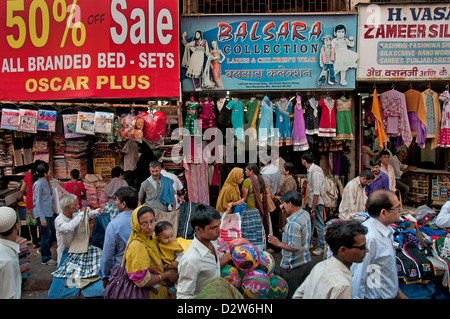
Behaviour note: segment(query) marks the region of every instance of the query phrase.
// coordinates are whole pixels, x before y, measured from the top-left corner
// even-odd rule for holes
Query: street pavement
[[[21,299],[46,299],[48,295],[48,291],[52,282],[52,277],[51,273],[56,270],[56,265],[41,265],[41,256],[36,248],[32,248],[32,245],[28,245],[30,253],[30,273],[27,278],[23,280]],[[276,263],[275,274],[279,274],[281,257],[281,251],[272,253]],[[323,257],[311,254],[313,266],[324,258]],[[56,243],[54,243],[52,247],[52,256],[56,261]],[[313,242],[316,243],[316,239],[315,237]]]

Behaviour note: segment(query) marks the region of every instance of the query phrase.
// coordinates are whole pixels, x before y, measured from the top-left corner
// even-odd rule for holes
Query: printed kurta
[[[449,148],[450,146],[450,92],[446,89],[439,97],[440,100],[443,101],[442,119],[441,124],[438,142],[438,146],[441,147]]]
[[[408,148],[412,142],[412,136],[409,124],[405,95],[405,94],[394,89],[388,91],[381,94],[380,98],[381,106],[380,105],[382,121],[384,128],[384,130],[387,136],[398,136],[402,137]]]

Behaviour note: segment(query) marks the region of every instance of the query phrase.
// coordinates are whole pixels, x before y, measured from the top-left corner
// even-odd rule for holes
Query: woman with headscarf
[[[125,266],[129,277],[138,287],[151,287],[149,294],[149,299],[170,299],[168,291],[168,286],[166,280],[175,283],[178,278],[177,272],[173,269],[165,271],[160,251],[158,248],[154,232],[156,222],[154,210],[149,206],[143,205],[136,208],[133,212],[131,218],[131,223],[132,231],[127,244],[127,248],[124,257]]]
[[[230,172],[222,188],[219,193],[216,208],[220,213],[224,213],[227,209],[228,205],[235,206],[244,204],[246,202],[240,198],[239,184],[243,183],[244,177],[243,172],[245,171],[241,168],[235,167]]]

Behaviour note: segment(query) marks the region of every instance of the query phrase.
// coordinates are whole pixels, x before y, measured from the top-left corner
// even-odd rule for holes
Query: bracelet
[[[164,281],[163,280],[161,275],[159,273],[158,275],[160,279],[160,282]]]

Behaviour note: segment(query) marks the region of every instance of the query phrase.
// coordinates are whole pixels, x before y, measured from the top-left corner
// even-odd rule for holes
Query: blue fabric
[[[56,235],[55,224],[56,214],[52,214],[54,215],[50,217],[44,217],[47,223],[46,227],[41,226],[41,218],[38,219],[38,223],[41,240],[41,246],[40,250],[41,256],[41,261],[46,262],[50,260],[52,255],[51,253],[51,249],[53,242],[57,240]]]
[[[167,205],[171,204],[173,208],[174,204],[173,199],[174,199],[173,180],[170,178],[160,175],[161,181],[161,190],[159,198],[160,202],[167,206]]]
[[[95,218],[95,219],[92,232],[92,239],[91,241],[92,245],[99,247],[100,249],[104,249],[103,248],[105,233],[106,229],[111,219],[110,213],[106,213],[104,212],[100,214]]]
[[[427,284],[419,283],[412,284],[408,284],[400,283],[399,286],[400,290],[410,299],[432,299],[432,295],[434,294],[435,290],[435,285],[432,281]]]
[[[447,234],[448,233],[442,230],[436,230],[432,228],[424,226],[423,226],[418,229],[422,232],[430,236],[436,235],[437,236],[441,236],[445,237]]]

